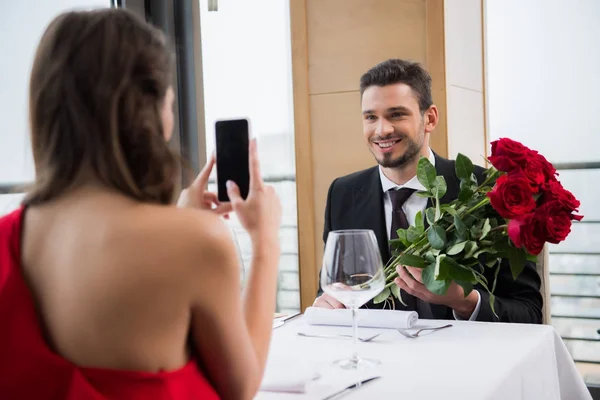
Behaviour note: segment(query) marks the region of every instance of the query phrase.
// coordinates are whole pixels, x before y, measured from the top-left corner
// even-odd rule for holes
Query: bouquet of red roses
[[[415,225],[398,231],[399,238],[391,241],[393,257],[385,268],[387,283],[385,288],[375,299],[376,303],[386,301],[391,294],[402,301],[399,288],[393,283],[397,265],[406,265],[423,269],[422,276],[423,282],[430,291],[436,294],[444,294],[452,281],[462,286],[466,297],[473,289],[473,285],[479,284],[490,293],[490,303],[493,311],[495,280],[490,283],[484,274],[486,267],[495,269],[494,277],[498,276],[501,260],[508,259],[514,280],[519,276],[527,260],[534,262],[546,243],[558,243],[564,240],[570,232],[572,220],[581,220],[582,216],[577,214],[580,202],[558,182],[555,168],[544,156],[520,143],[507,138],[503,138],[493,142],[489,161],[492,166],[477,177],[474,172],[475,168],[469,158],[459,153],[456,161],[456,174],[460,181],[460,192],[457,199],[447,204],[441,204],[440,200],[446,192],[447,188],[444,178],[436,175],[435,169],[426,157],[421,158],[418,163],[417,179],[427,189],[416,194],[430,199],[433,206],[426,209],[424,219],[420,212],[416,217]]]

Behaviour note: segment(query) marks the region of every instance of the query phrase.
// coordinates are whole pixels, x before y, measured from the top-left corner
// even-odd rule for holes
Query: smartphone
[[[230,180],[234,182],[238,185],[242,198],[246,199],[249,191],[249,142],[250,138],[249,119],[243,119],[219,120],[215,122],[216,154],[216,168],[218,191],[218,200],[222,202],[228,202],[229,198],[227,193],[226,182]]]

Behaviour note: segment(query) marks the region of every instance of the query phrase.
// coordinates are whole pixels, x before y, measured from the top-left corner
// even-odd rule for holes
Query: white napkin
[[[413,327],[418,320],[418,314],[414,311],[384,310],[379,310],[359,309],[357,315],[357,321],[359,327],[382,328],[393,328],[408,329]],[[349,309],[329,309],[313,307],[308,307],[305,312],[304,316],[308,324],[315,325],[352,326],[352,311]]]
[[[306,393],[308,385],[320,377],[318,373],[306,369],[302,369],[289,365],[280,365],[278,366],[271,366],[267,368],[260,387],[259,391],[274,392],[297,393]]]

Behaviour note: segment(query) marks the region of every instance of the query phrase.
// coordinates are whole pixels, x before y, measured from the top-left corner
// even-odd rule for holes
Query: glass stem
[[[358,364],[359,359],[358,354],[357,347],[358,349],[357,342],[358,342],[357,337],[357,314],[358,308],[356,307],[352,307],[353,332],[353,349],[352,360],[356,366],[356,364]]]

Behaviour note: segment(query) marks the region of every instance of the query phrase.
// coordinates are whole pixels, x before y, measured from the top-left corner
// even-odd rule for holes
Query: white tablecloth
[[[289,370],[292,375],[296,369],[317,371],[321,376],[308,386],[307,392],[302,394],[259,392],[256,399],[321,399],[352,382],[356,377],[376,374],[383,377],[349,393],[344,399],[448,399],[547,400],[560,399],[567,400],[592,399],[562,341],[551,326],[450,321],[420,320],[417,326],[435,326],[451,322],[453,327],[421,336],[416,339],[404,338],[399,332],[389,329],[359,328],[359,337],[379,332],[384,333],[371,342],[358,344],[359,356],[381,360],[381,364],[372,371],[354,373],[342,370],[332,365],[333,361],[350,356],[352,351],[352,340],[299,337],[296,332],[331,334],[351,334],[351,328],[324,326],[310,326],[299,317],[274,330],[266,374]]]

